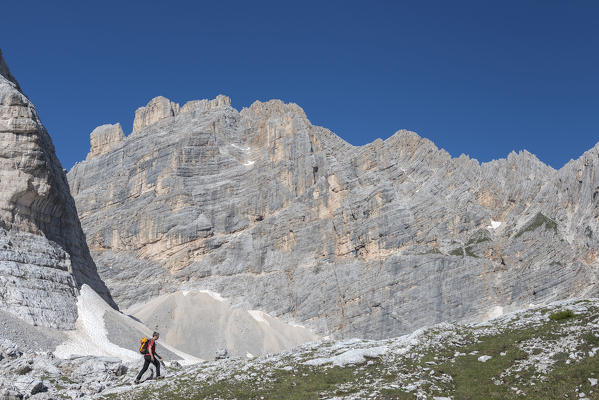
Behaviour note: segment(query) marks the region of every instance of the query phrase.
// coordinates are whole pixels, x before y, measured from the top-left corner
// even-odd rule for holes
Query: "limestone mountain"
[[[191,289],[211,290],[248,309],[256,309],[337,337],[386,338],[442,321],[483,319],[535,303],[597,294],[599,214],[599,144],[557,171],[527,152],[512,153],[506,158],[482,164],[465,156],[454,158],[414,132],[400,131],[389,138],[356,148],[323,127],[313,126],[299,106],[278,101],[257,102],[239,111],[231,107],[229,97],[219,96],[213,100],[193,101],[181,106],[161,96],[136,111],[132,134],[124,137],[120,125],[105,125],[91,133],[92,148],[86,160],[75,165],[67,175],[89,246],[100,273],[121,308],[141,304],[158,296]]]
[[[72,329],[77,318],[76,298],[78,290],[83,284],[87,284],[102,295],[104,299],[116,307],[106,287],[99,277],[85,240],[65,174],[56,156],[52,142],[33,105],[23,93],[4,60],[0,51],[0,311],[10,313],[32,324],[64,329]]]

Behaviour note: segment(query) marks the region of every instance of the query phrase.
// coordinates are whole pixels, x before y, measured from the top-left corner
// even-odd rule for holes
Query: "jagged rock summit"
[[[72,329],[77,318],[76,297],[79,287],[87,283],[115,307],[108,290],[98,275],[95,265],[89,253],[64,172],[56,156],[50,137],[41,122],[33,105],[22,92],[16,80],[10,72],[0,52],[0,311],[8,312],[32,324],[64,329]]]
[[[164,98],[157,98],[136,112],[133,132],[107,152],[75,165],[68,177],[93,256],[120,307],[138,306],[156,297],[192,289],[213,291],[235,304],[306,326],[320,334],[344,337],[386,338],[442,321],[486,319],[514,309],[565,298],[596,294],[599,247],[599,145],[557,171],[527,152],[513,153],[504,159],[482,164],[466,156],[455,158],[413,132],[401,131],[389,138],[355,148],[325,128],[313,126],[299,106],[278,101],[257,102],[238,112],[227,98],[191,102],[182,107]]]

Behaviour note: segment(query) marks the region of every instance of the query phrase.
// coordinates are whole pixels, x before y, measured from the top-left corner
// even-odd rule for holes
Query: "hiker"
[[[153,332],[152,339],[147,342],[146,348],[144,354],[144,363],[143,367],[136,378],[134,382],[136,384],[140,383],[141,378],[148,368],[151,361],[154,365],[156,370],[156,379],[161,379],[160,372],[160,362],[156,358],[162,360],[162,357],[156,353],[155,346],[156,348],[156,342],[160,336],[158,332]]]

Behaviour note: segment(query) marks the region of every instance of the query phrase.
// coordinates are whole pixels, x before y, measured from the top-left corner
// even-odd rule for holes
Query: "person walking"
[[[144,363],[143,367],[136,378],[134,382],[136,384],[140,383],[141,378],[148,368],[151,362],[154,364],[156,371],[156,379],[161,379],[160,370],[160,363],[158,359],[162,360],[162,357],[156,353],[156,342],[160,336],[158,332],[153,332],[152,339],[147,345],[146,353],[144,355]]]

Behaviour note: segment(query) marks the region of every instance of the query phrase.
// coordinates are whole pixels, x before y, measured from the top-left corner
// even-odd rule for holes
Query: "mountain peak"
[[[1,75],[14,84],[19,91],[20,91],[20,87],[17,81],[11,73],[9,68],[4,59],[2,55],[2,51],[0,48],[0,75]]]

